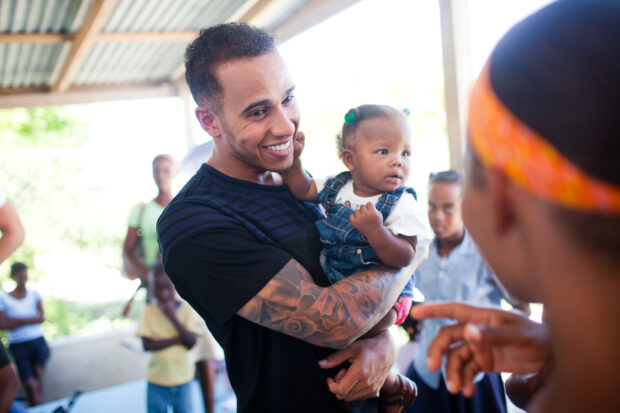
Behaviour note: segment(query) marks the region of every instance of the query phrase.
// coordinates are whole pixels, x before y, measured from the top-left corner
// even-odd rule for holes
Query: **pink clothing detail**
[[[409,296],[400,296],[397,300],[393,307],[397,313],[397,319],[394,325],[401,325],[405,320],[409,314],[412,304],[413,299]]]

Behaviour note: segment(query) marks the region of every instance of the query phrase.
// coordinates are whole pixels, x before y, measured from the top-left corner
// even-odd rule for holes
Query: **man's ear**
[[[195,114],[203,130],[204,130],[211,136],[215,138],[221,136],[221,129],[219,123],[219,119],[212,109],[208,107],[202,106],[198,106],[195,110]]]
[[[494,229],[500,234],[504,234],[512,228],[516,221],[516,206],[515,201],[516,191],[513,183],[504,173],[496,168],[490,167],[485,170],[490,198],[493,224]]]
[[[354,156],[353,152],[349,149],[344,149],[342,154],[342,158],[343,162],[345,165],[349,170],[349,171],[353,171],[355,167]]]

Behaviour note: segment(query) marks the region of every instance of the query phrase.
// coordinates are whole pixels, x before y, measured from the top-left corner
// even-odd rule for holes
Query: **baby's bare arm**
[[[383,263],[391,267],[400,268],[408,266],[412,261],[416,252],[417,237],[396,236],[384,226],[381,214],[371,202],[362,206],[350,216],[350,221],[353,226],[368,239],[369,244],[377,254]]]
[[[304,146],[305,140],[304,132],[298,132],[293,143],[294,145],[294,160],[292,166],[287,170],[280,173],[285,183],[289,188],[290,191],[296,199],[311,202],[316,202],[317,190],[316,185],[314,181],[303,168],[300,156]]]

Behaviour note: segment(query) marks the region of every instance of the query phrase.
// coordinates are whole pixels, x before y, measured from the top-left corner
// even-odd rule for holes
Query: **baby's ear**
[[[343,162],[347,168],[351,171],[353,171],[355,167],[354,156],[353,152],[349,149],[344,149],[342,154],[342,158]]]

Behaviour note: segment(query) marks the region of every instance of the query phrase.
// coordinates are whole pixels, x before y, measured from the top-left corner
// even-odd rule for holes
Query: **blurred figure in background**
[[[37,291],[25,288],[28,277],[28,268],[24,263],[16,262],[11,267],[11,277],[17,282],[14,290],[10,292],[0,292],[0,328],[8,331],[7,337],[9,344],[9,349],[15,362],[29,402],[31,406],[41,404],[43,399],[43,385],[44,367],[50,356],[50,351],[47,343],[43,335],[43,329],[41,325],[45,320],[41,296]]]
[[[3,189],[0,186],[0,230],[1,234],[0,239],[0,264],[6,259],[23,243],[25,236],[25,232],[18,214],[13,204],[7,197]]]
[[[425,302],[459,302],[499,308],[502,298],[510,299],[493,275],[464,226],[461,209],[463,192],[463,178],[457,171],[445,171],[431,174],[429,181],[429,206],[428,217],[436,238],[431,245],[428,259],[414,272],[417,287],[425,297]],[[422,323],[420,345],[414,361],[410,366],[407,375],[419,384],[419,400],[407,411],[418,413],[462,412],[473,413],[506,413],[506,403],[503,383],[500,376],[495,374],[479,375],[474,397],[450,394],[446,386],[443,374],[438,371],[430,371],[426,366],[428,346],[442,327],[451,322],[447,320],[427,320]]]
[[[128,228],[123,247],[123,262],[130,278],[139,278],[145,286],[148,285],[149,269],[160,259],[160,255],[156,231],[156,222],[166,206],[172,198],[172,182],[179,168],[178,163],[172,155],[160,154],[155,157],[152,162],[153,178],[158,189],[157,197],[148,202],[142,202],[133,206],[128,219]]]
[[[0,264],[7,258],[23,243],[25,236],[25,232],[17,211],[0,186]],[[10,359],[4,345],[0,343],[0,413],[4,413],[8,411],[17,413],[25,410],[19,403],[14,401],[17,392],[19,387],[19,383],[16,368],[14,364]]]
[[[147,413],[164,413],[168,411],[168,406],[172,406],[175,413],[192,413],[193,409],[190,384],[195,375],[194,355],[191,350],[196,343],[196,335],[200,333],[204,327],[201,319],[187,303],[179,299],[170,280],[166,274],[161,264],[155,264],[153,272],[153,295],[155,299],[145,307],[141,314],[136,333],[142,340],[144,349],[151,352],[147,375]]]
[[[447,356],[446,377],[452,391],[471,395],[475,390],[471,379],[480,371],[538,375],[536,390],[527,405],[527,412],[620,412],[618,392],[620,357],[620,308],[617,303],[620,292],[620,109],[620,3],[616,1],[565,0],[553,2],[515,25],[497,44],[473,89],[469,107],[469,150],[466,161],[467,179],[463,208],[466,225],[503,285],[520,300],[543,303],[546,323],[537,323],[516,313],[452,303],[416,306],[411,315],[419,319],[452,318],[458,323],[443,328],[428,350],[428,367],[436,370]]]

